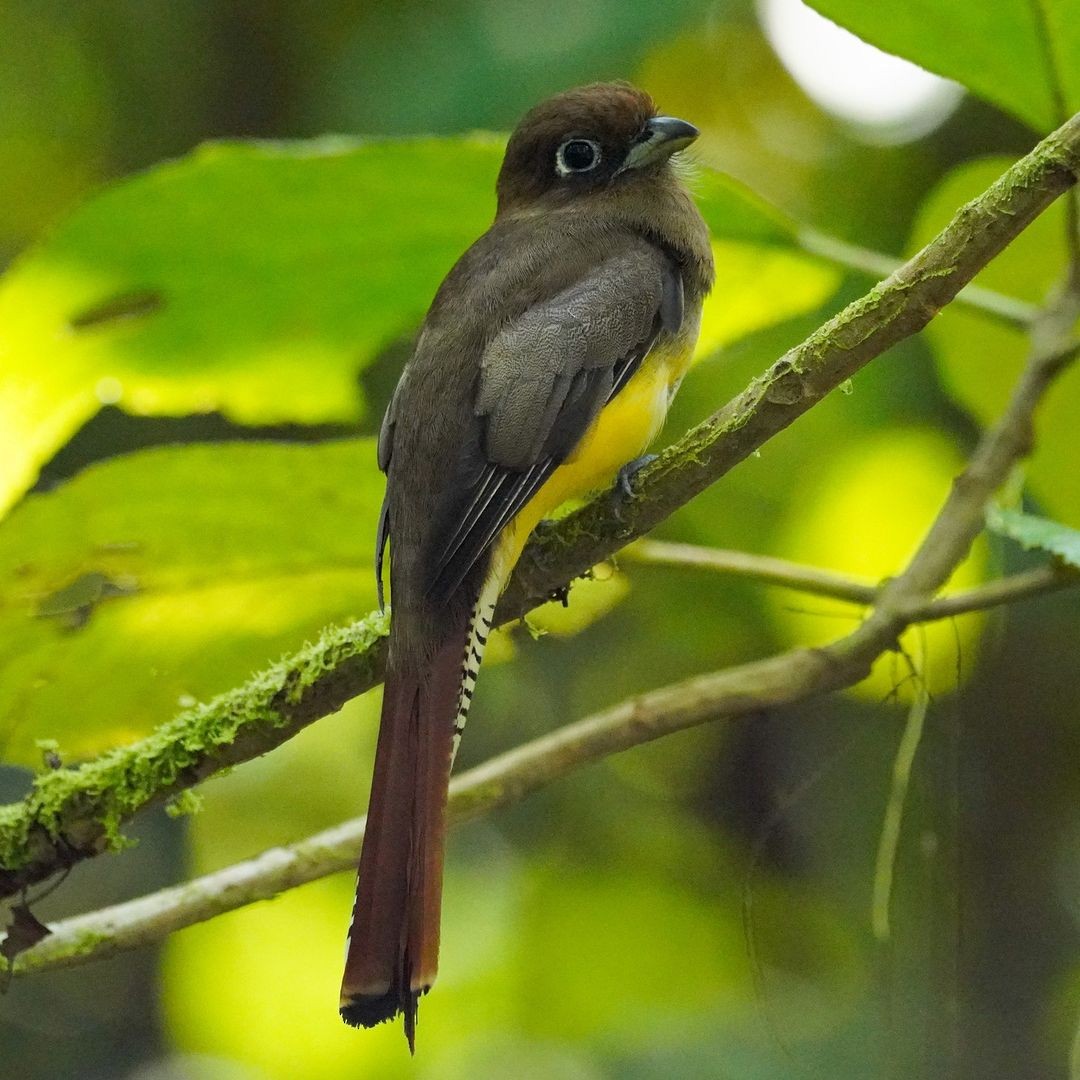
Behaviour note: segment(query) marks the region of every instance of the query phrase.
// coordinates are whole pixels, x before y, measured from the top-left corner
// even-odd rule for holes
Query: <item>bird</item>
[[[389,543],[390,631],[379,733],[340,998],[340,1015],[351,1026],[371,1027],[401,1015],[409,1048],[414,1053],[418,1003],[437,977],[448,780],[499,597],[532,530],[562,503],[624,479],[660,429],[696,344],[703,301],[714,281],[709,231],[672,159],[700,134],[690,122],[659,113],[649,94],[627,83],[595,83],[559,93],[527,111],[509,138],[497,179],[494,223],[459,258],[437,291],[384,415],[376,454],[387,483],[377,529],[376,579],[383,604],[383,554]]]

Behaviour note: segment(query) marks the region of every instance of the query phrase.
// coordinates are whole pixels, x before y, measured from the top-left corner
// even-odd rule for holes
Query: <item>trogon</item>
[[[671,160],[699,134],[692,124],[659,113],[648,95],[625,83],[577,87],[543,102],[526,114],[508,141],[497,183],[497,212],[492,226],[458,259],[434,298],[385,415],[378,443],[379,466],[388,476],[377,541],[380,596],[382,553],[389,540],[391,627],[380,729],[340,1002],[341,1015],[349,1024],[371,1026],[402,1013],[410,1049],[414,1044],[417,1003],[436,978],[448,781],[499,596],[535,524],[565,501],[608,484],[654,439],[687,366],[698,334],[701,306],[715,276],[707,228]]]

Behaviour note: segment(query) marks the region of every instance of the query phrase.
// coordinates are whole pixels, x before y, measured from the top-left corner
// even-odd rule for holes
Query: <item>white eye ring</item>
[[[561,176],[584,173],[592,170],[599,165],[602,157],[600,145],[592,139],[575,138],[566,141],[557,149],[555,166],[557,173]],[[584,156],[585,150],[589,152],[588,157]]]

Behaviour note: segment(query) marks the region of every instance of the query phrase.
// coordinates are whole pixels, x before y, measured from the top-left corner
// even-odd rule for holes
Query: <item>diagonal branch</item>
[[[980,196],[959,210],[950,224],[919,253],[774,364],[731,403],[693,429],[637,476],[635,501],[618,516],[605,496],[533,538],[498,609],[502,622],[518,616],[634,538],[643,534],[724,474],[886,349],[923,328],[978,272],[1056,198],[1076,182],[1080,170],[1080,119],[1077,115],[1044,140]],[[345,628],[330,628],[315,643],[215,701],[179,715],[147,739],[73,769],[61,769],[39,777],[26,800],[0,810],[0,896],[12,895],[64,868],[121,844],[120,824],[139,809],[168,798],[221,769],[261,754],[376,684],[381,676],[385,622],[375,615]],[[886,590],[871,622],[904,596]]]
[[[1077,350],[1065,347],[1061,319],[1079,301],[1066,293],[1047,310],[1044,325],[1052,329],[1039,341],[1001,419],[982,439],[905,571],[876,591],[877,606],[855,631],[820,649],[799,649],[648,692],[504,753],[453,780],[449,811],[455,824],[514,802],[589,763],[671,733],[707,722],[763,712],[853,685],[867,676],[876,658],[896,646],[900,634],[913,622],[940,617],[933,598],[965,556],[983,524],[984,508],[1015,463],[1031,451],[1033,415],[1045,391]],[[270,849],[255,858],[142,898],[60,922],[49,936],[17,957],[14,971],[19,974],[86,963],[155,941],[174,931],[355,865],[366,821],[360,817],[286,847]],[[987,600],[995,602],[999,594],[990,591]]]

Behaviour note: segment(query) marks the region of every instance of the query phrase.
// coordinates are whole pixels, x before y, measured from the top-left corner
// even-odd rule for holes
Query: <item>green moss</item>
[[[20,803],[0,807],[0,868],[15,871],[49,855],[47,850],[58,837],[80,850],[118,850],[129,845],[120,826],[137,811],[225,767],[270,749],[322,714],[316,705],[306,706],[331,676],[340,679],[342,669],[350,661],[349,678],[337,691],[341,698],[365,692],[378,678],[376,647],[388,632],[389,615],[375,612],[351,625],[330,628],[298,652],[252,677],[246,684],[210,701],[182,712],[145,739],[107,753],[79,767],[62,768],[36,777],[31,793]],[[243,747],[234,750],[243,735]]]
[[[177,818],[198,813],[203,808],[203,801],[200,794],[190,789],[186,789],[167,799],[165,806],[165,811],[170,817]]]
[[[52,968],[65,965],[65,961],[75,960],[85,956],[96,956],[111,943],[113,935],[106,932],[88,930],[73,937],[59,951],[51,944],[47,953],[43,956],[34,950],[16,957],[14,968],[16,974],[28,973],[41,968]]]
[[[506,794],[506,783],[499,779],[492,779],[481,785],[473,786],[454,795],[451,800],[450,809],[452,817],[469,819],[480,811],[487,810],[503,802]]]

